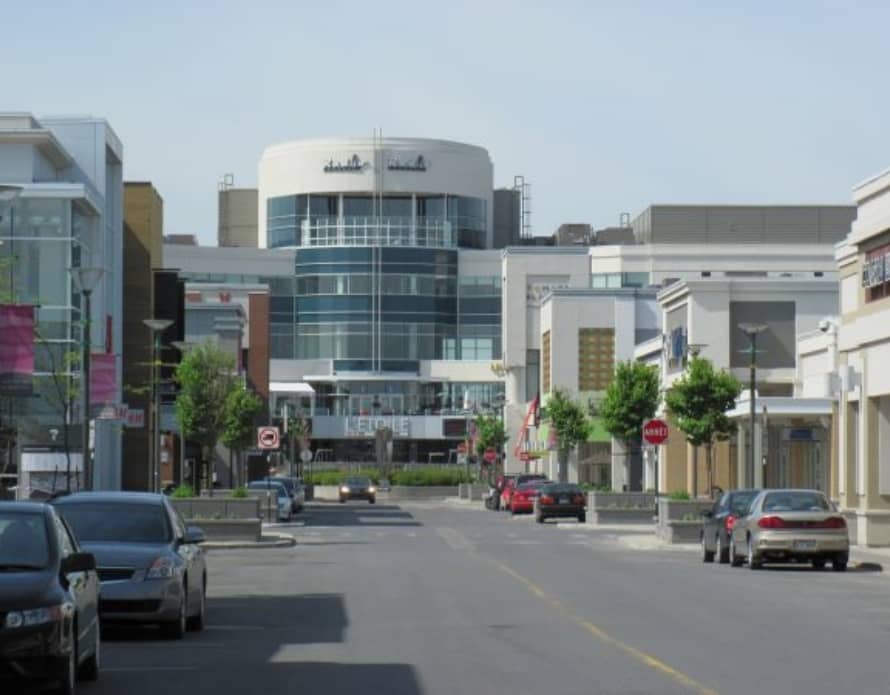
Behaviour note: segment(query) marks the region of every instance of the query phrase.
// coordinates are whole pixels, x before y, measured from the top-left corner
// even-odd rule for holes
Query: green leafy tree
[[[737,378],[725,370],[716,370],[709,360],[695,356],[689,361],[686,373],[674,383],[664,398],[672,421],[685,435],[687,440],[694,448],[692,495],[698,495],[698,468],[697,449],[701,446],[706,446],[708,485],[710,491],[713,486],[713,446],[715,442],[727,440],[736,430],[736,424],[726,416],[726,412],[733,407],[742,389],[742,385]]]
[[[590,424],[586,417],[583,406],[577,402],[563,389],[555,389],[546,404],[546,416],[555,432],[555,437],[557,445],[558,469],[558,478],[560,482],[567,482],[568,476],[568,459],[571,452],[579,443],[586,441],[589,432]]]
[[[219,348],[216,344],[208,341],[189,350],[176,368],[175,379],[180,388],[176,404],[176,418],[182,434],[201,445],[202,470],[206,470],[211,454],[226,427],[226,405],[229,394],[240,384],[235,372],[235,362],[233,357]]]
[[[476,454],[482,456],[487,448],[495,448],[500,452],[507,440],[506,431],[504,425],[498,417],[490,415],[480,415],[476,417],[475,423],[477,432]]]
[[[236,459],[235,470],[233,477],[236,481],[242,481],[243,461],[243,451],[255,440],[257,419],[263,407],[262,399],[242,384],[232,389],[226,398],[224,410],[224,427],[221,437],[221,441],[226,447],[235,452]]]

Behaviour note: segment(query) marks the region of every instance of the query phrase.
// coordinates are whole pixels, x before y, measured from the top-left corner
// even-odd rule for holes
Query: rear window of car
[[[168,515],[161,504],[133,503],[107,503],[101,502],[91,503],[77,502],[57,505],[57,510],[67,522],[80,542],[165,543],[172,541],[172,532]]]
[[[544,481],[538,480],[528,481],[523,483],[519,485],[517,489],[536,489],[541,487],[544,483]]]
[[[17,512],[0,511],[0,566],[18,566],[39,569],[47,568],[49,561],[49,543],[46,526],[43,514],[30,512],[25,513]]]
[[[830,511],[831,507],[824,495],[818,492],[797,491],[781,492],[768,493],[765,497],[762,506],[763,512],[789,512]]]
[[[579,486],[572,484],[549,484],[541,488],[541,491],[551,495],[556,494],[578,494],[582,492],[581,488]]]
[[[526,475],[522,475],[518,476],[517,480],[517,484],[520,485],[533,481],[546,481],[546,476],[533,474]]]

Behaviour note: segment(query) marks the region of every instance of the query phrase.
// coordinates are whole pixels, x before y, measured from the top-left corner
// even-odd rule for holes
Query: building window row
[[[633,288],[640,288],[647,287],[650,283],[650,278],[649,273],[643,272],[625,272],[621,273],[592,273],[590,279],[590,287],[594,289],[614,289],[626,287]]]
[[[890,243],[880,246],[867,252],[862,271],[862,284],[866,291],[866,302],[870,302],[890,296]]]

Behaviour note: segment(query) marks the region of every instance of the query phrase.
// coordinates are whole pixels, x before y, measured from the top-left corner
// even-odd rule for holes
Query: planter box
[[[240,541],[259,542],[261,538],[262,523],[260,519],[196,519],[194,525],[202,529],[208,541]]]
[[[171,498],[170,502],[185,520],[199,519],[259,519],[261,500],[257,498],[229,498],[221,497]]]
[[[702,526],[701,512],[713,508],[713,500],[672,500],[662,497],[658,501],[658,519],[656,527],[656,533],[659,539],[668,543],[699,543]]]
[[[651,525],[654,521],[656,506],[656,497],[654,493],[614,493],[594,491],[588,493],[588,522],[594,524],[612,524]]]
[[[377,496],[378,501],[387,501],[421,499],[440,499],[458,496],[458,486],[393,486],[390,491],[378,491]],[[316,485],[315,490],[315,498],[335,501],[339,499],[339,486],[326,486]]]

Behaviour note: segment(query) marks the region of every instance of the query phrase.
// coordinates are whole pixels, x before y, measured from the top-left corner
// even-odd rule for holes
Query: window
[[[72,553],[76,552],[74,543],[70,537],[68,531],[60,518],[57,515],[54,520],[57,535],[62,556],[66,557]]]
[[[373,216],[373,207],[371,197],[367,196],[343,196],[343,217],[353,217],[364,218]]]
[[[542,378],[542,393],[549,393],[551,389],[551,331],[546,331],[542,337],[542,345],[541,358],[543,363]]]
[[[867,252],[862,268],[862,284],[866,289],[866,302],[872,302],[890,296],[890,244],[884,244]]]
[[[606,389],[614,371],[614,328],[580,328],[578,332],[578,391],[602,391]]]

